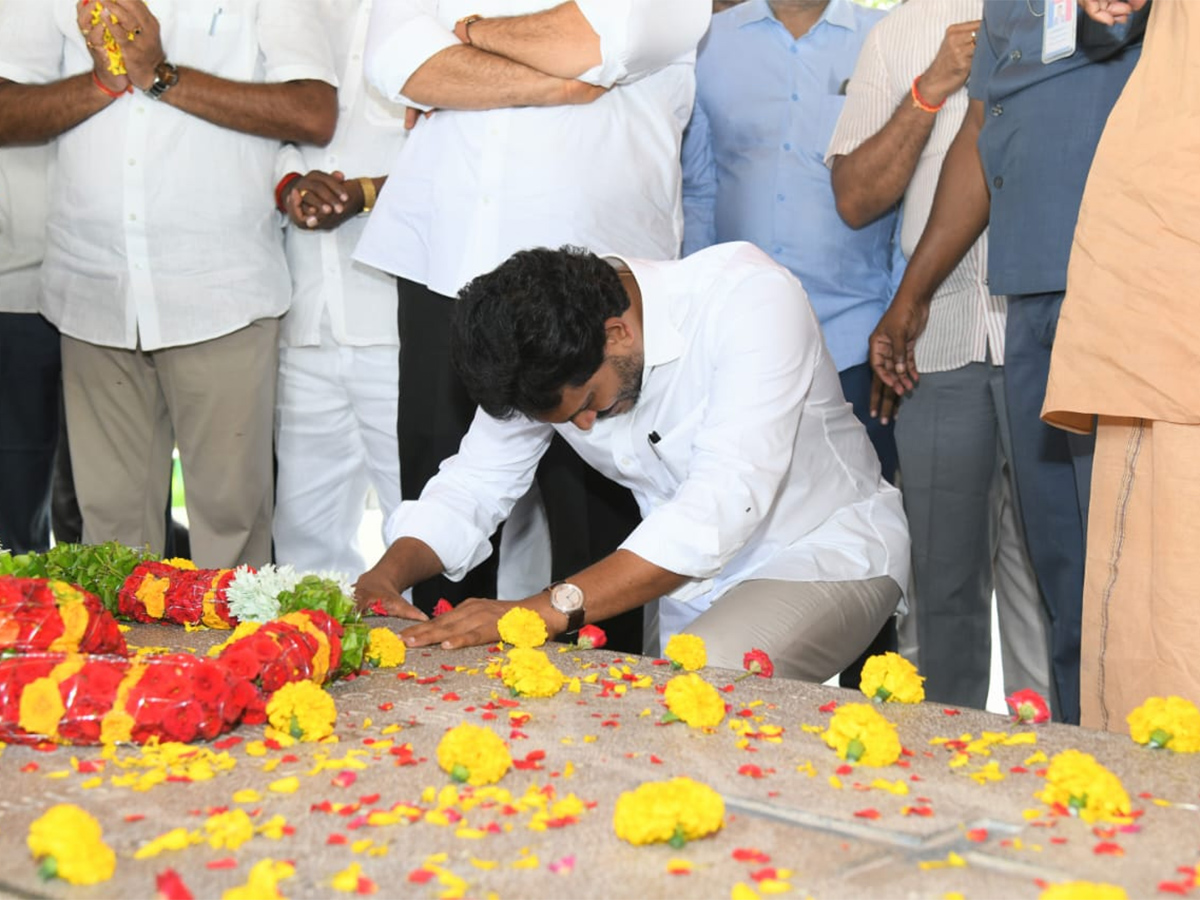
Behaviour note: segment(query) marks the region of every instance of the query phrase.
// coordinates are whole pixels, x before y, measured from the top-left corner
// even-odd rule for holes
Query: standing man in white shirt
[[[152,12],[142,0],[85,0],[76,5],[27,0],[6,4],[0,12],[0,143],[39,143],[57,138],[58,171],[50,196],[47,249],[42,272],[43,312],[62,332],[63,377],[69,439],[86,543],[113,539],[161,553],[173,445],[178,444],[185,474],[192,555],[200,566],[263,564],[270,559],[272,496],[272,430],[279,318],[289,305],[290,285],[271,187],[280,140],[324,144],[332,137],[337,115],[336,80],[326,39],[289,0],[249,0],[202,8],[182,0],[155,0]],[[111,65],[105,50],[106,29],[123,57],[123,67]]]
[[[424,617],[400,598],[401,589],[437,571],[461,573],[488,552],[488,537],[532,480],[539,458],[557,433],[590,465],[634,492],[644,519],[618,550],[545,590],[517,602],[538,611],[557,635],[658,599],[660,640],[684,630],[704,637],[711,665],[739,669],[746,651],[766,649],[780,675],[821,682],[845,667],[866,647],[899,603],[908,575],[908,539],[898,491],[885,481],[865,430],[843,398],[839,378],[803,289],[793,275],[751,244],[730,242],[667,263],[597,255],[575,248],[524,250],[462,290],[454,339],[455,364],[480,409],[457,455],[445,464],[418,501],[405,501],[388,526],[393,542],[381,562],[357,583],[357,600],[365,606],[379,599],[390,613],[414,620]],[[498,619],[513,603],[479,598],[402,633],[409,646],[457,647],[495,641]]]
[[[928,326],[915,345],[921,382],[905,399],[896,416],[895,433],[913,549],[913,611],[901,626],[901,649],[920,666],[930,700],[983,709],[986,704],[990,681],[992,591],[995,586],[1005,693],[1027,688],[1050,694],[1048,627],[1044,606],[1026,548],[1013,482],[1003,375],[1006,298],[992,295],[987,282],[987,235],[983,235],[937,291],[931,305]],[[851,227],[860,227],[902,204],[901,245],[906,258],[911,255],[928,220],[942,163],[967,111],[967,82],[983,0],[908,0],[872,29],[862,50],[827,156],[839,212]],[[876,377],[872,414],[891,419],[893,406]]]
[[[399,347],[394,279],[351,258],[386,172],[404,137],[405,107],[384,101],[363,77],[363,60],[372,0],[320,0],[320,15],[338,67],[339,123],[333,139],[326,147],[285,145],[279,164],[281,206],[291,217],[285,240],[293,290],[291,307],[282,320],[276,420],[277,473],[274,524],[275,560],[303,571],[335,571],[351,581],[367,568],[358,536],[369,488],[375,490],[385,521],[400,503],[400,476],[396,426]]]
[[[403,496],[414,501],[445,458],[455,454],[475,409],[448,361],[453,297],[469,279],[492,269],[516,249],[571,242],[597,250],[666,260],[677,255],[682,233],[679,150],[694,95],[694,50],[709,21],[712,0],[534,0],[517,16],[503,0],[394,0],[374,7],[367,54],[367,77],[386,97],[432,113],[417,124],[394,165],[355,257],[398,276],[401,357],[399,431]],[[560,442],[539,477],[550,528],[553,579],[613,549],[637,518],[626,493],[627,519],[614,512],[622,497],[579,463]],[[483,569],[458,585],[439,578],[416,589],[413,599],[427,613],[441,596],[455,600],[495,594],[494,574]]]

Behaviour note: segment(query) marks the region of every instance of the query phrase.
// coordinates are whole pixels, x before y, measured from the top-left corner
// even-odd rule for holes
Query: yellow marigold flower
[[[892,764],[899,758],[902,748],[894,725],[887,720],[870,704],[845,704],[837,708],[823,737],[827,745],[836,750],[841,758],[864,765],[881,767]]]
[[[1048,805],[1063,807],[1089,823],[1097,821],[1125,821],[1130,811],[1130,800],[1119,779],[1090,755],[1077,750],[1070,749],[1056,754],[1051,760],[1047,770],[1045,787],[1037,796]]]
[[[368,636],[368,644],[365,654],[367,661],[374,666],[385,668],[397,667],[403,664],[406,658],[406,646],[402,639],[394,632],[388,628],[381,627],[371,629]]]
[[[466,782],[477,787],[497,782],[511,768],[512,760],[508,748],[500,737],[489,729],[464,722],[451,729],[442,737],[437,749],[437,759],[440,767],[458,782]]]
[[[254,823],[246,812],[239,807],[210,816],[204,823],[204,829],[207,841],[212,848],[217,849],[225,848],[235,850],[254,836]]]
[[[116,859],[114,852],[104,843],[101,825],[81,807],[70,804],[60,804],[52,807],[31,824],[27,839],[29,849],[35,860],[40,861],[39,874],[45,879],[56,877],[73,884],[87,885],[109,880],[115,871]]]
[[[1119,886],[1105,883],[1097,883],[1085,881],[1073,881],[1049,884],[1039,895],[1039,900],[1127,900],[1127,895],[1124,889]]]
[[[567,679],[542,650],[516,647],[507,654],[507,661],[501,670],[501,677],[504,683],[516,695],[528,697],[549,697],[557,694]]]
[[[227,890],[222,895],[222,900],[283,900],[284,895],[278,889],[279,881],[293,876],[295,871],[294,866],[285,861],[277,861],[267,858],[256,863],[249,874],[247,883]]]
[[[21,728],[31,734],[52,737],[57,734],[57,727],[65,712],[65,706],[62,700],[58,682],[48,676],[33,680],[23,689],[20,697],[18,723]]]
[[[163,565],[168,565],[181,570],[196,570],[197,566],[192,560],[185,558],[173,557],[162,560]]]
[[[163,618],[165,611],[165,593],[170,586],[170,580],[166,578],[159,578],[147,572],[135,593],[136,598],[142,602],[148,615],[156,619]]]
[[[912,663],[894,651],[872,656],[863,664],[860,688],[866,696],[879,702],[921,703],[924,699],[923,678]]]
[[[681,668],[688,671],[695,671],[704,667],[707,662],[706,648],[703,639],[699,636],[688,634],[675,634],[669,639],[663,654],[677,668]]]
[[[717,726],[723,720],[725,713],[725,704],[717,690],[693,672],[673,677],[665,687],[664,698],[670,714],[692,727],[700,728]]]
[[[520,606],[514,606],[501,617],[497,624],[501,640],[520,648],[534,648],[542,645],[548,640],[548,631],[544,620],[536,611]]]
[[[1177,696],[1164,697],[1151,697],[1127,716],[1131,736],[1135,742],[1157,748],[1164,748],[1183,753],[1200,752],[1200,710],[1188,700]]]
[[[678,777],[667,781],[645,782],[632,792],[623,792],[617,799],[613,817],[614,830],[619,838],[635,845],[665,842],[678,849],[689,840],[695,840],[716,832],[723,826],[724,802],[720,795],[708,786],[685,777]]]
[[[272,695],[267,703],[266,710],[270,727],[267,731],[269,738],[271,729],[301,741],[316,742],[332,734],[337,715],[335,701],[324,689],[310,681],[287,683]]]

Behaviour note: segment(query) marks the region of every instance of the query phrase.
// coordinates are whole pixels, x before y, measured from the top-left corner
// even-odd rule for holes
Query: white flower
[[[233,579],[225,590],[230,612],[238,621],[266,622],[277,618],[280,612],[279,593],[293,589],[300,577],[289,564],[279,568],[272,564],[267,564],[254,571],[244,565],[237,568]]]

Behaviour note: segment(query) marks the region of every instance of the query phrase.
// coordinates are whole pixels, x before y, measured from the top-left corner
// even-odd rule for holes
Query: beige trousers
[[[86,544],[111,540],[161,553],[165,542],[164,512],[169,498],[172,449],[178,444],[185,481],[192,556],[200,567],[232,567],[244,563],[258,566],[270,561],[273,494],[272,439],[277,362],[278,319],[261,319],[231,334],[197,344],[147,352],[98,346],[64,336],[62,340],[63,382],[70,451]]]
[[[774,580],[750,580],[732,588],[684,630],[705,639],[708,665],[741,670],[744,654],[754,648],[765,650],[774,664],[776,676],[821,683],[842,671],[867,647],[899,603],[902,588],[888,576],[861,581],[829,582],[793,582]]]

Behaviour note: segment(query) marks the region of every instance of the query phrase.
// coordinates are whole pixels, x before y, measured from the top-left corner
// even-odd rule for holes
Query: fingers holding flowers
[[[167,58],[162,46],[159,23],[143,0],[103,0],[100,21],[107,29],[116,48],[120,52],[128,78],[137,88],[147,90],[155,81],[155,68]],[[94,6],[100,0],[93,0]]]

